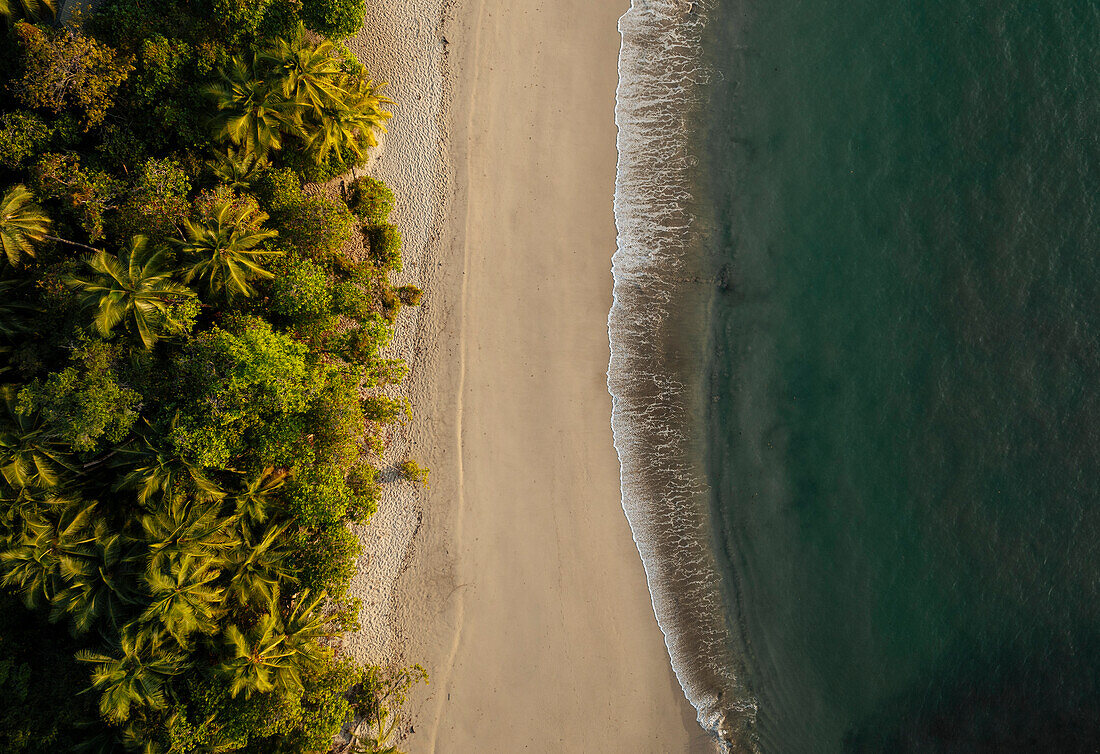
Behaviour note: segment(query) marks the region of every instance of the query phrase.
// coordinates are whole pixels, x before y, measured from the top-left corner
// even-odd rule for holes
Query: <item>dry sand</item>
[[[402,748],[410,752],[678,752],[710,750],[675,679],[651,607],[645,576],[622,511],[605,379],[609,351],[606,322],[611,300],[610,260],[616,244],[612,207],[616,154],[613,116],[618,46],[617,19],[627,8],[627,0],[464,0],[448,11],[436,0],[391,0],[368,4],[368,22],[352,47],[377,78],[392,81],[391,95],[399,102],[389,136],[369,172],[388,181],[400,198],[394,218],[406,233],[406,270],[400,279],[425,288],[425,306],[404,319],[391,352],[409,360],[413,370],[404,388],[414,402],[413,423],[393,436],[387,462],[413,455],[432,467],[430,491],[390,483],[376,519],[362,533],[365,549],[352,591],[364,599],[364,630],[350,640],[350,650],[366,661],[422,662],[432,674],[431,683],[413,696],[411,724]]]

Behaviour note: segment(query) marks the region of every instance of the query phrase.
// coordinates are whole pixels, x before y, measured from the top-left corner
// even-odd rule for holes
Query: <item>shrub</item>
[[[339,39],[354,35],[364,23],[364,0],[304,0],[300,14],[303,22],[310,29],[330,39]]]
[[[34,167],[34,185],[38,194],[59,201],[66,213],[79,222],[93,243],[104,236],[104,215],[117,207],[117,201],[124,191],[124,184],[107,174],[99,171],[82,169],[78,156],[65,154],[46,154],[41,157]]]
[[[347,483],[355,495],[352,506],[348,508],[347,516],[351,519],[364,524],[377,512],[377,504],[381,491],[377,480],[380,473],[377,468],[367,463],[362,463],[354,466],[348,476]]]
[[[333,311],[356,321],[361,321],[369,317],[373,312],[369,299],[365,294],[362,288],[354,282],[345,281],[335,285],[332,289],[332,303]]]
[[[307,364],[307,347],[285,334],[274,332],[266,322],[251,317],[225,323],[227,330],[216,327],[193,338],[176,357],[171,369],[173,378],[172,389],[181,399],[176,404],[180,411],[179,421],[169,437],[179,452],[201,467],[220,467],[247,450],[249,433],[290,415],[304,413],[319,387],[317,369]]]
[[[279,230],[282,239],[294,245],[305,255],[319,261],[326,262],[350,240],[354,227],[354,218],[343,202],[322,196],[308,196],[294,208],[272,215],[272,225]]]
[[[341,334],[332,345],[333,351],[350,362],[358,364],[366,364],[374,360],[377,356],[378,351],[389,343],[392,337],[392,331],[385,319],[375,313],[363,321],[358,328],[351,329]]]
[[[380,180],[369,177],[362,177],[353,182],[347,190],[347,202],[352,211],[368,226],[379,225],[386,222],[393,207],[394,195],[385,183]]]
[[[19,22],[16,26],[16,33],[24,52],[24,76],[15,83],[13,93],[26,107],[46,109],[58,114],[70,107],[81,113],[84,131],[101,123],[115,99],[115,92],[133,69],[131,62],[108,46],[69,28],[46,29]]]
[[[291,169],[273,169],[264,170],[256,182],[257,193],[271,210],[271,225],[279,231],[280,239],[294,245],[302,255],[310,257],[320,262],[326,262],[342,248],[353,234],[354,218],[344,202],[323,196],[308,195],[303,191],[299,178]]]
[[[120,209],[117,224],[121,239],[140,234],[156,238],[161,238],[176,234],[190,208],[188,196],[191,187],[190,181],[179,162],[171,159],[150,159],[143,164],[128,200]]]
[[[386,272],[398,272],[402,270],[401,255],[402,238],[400,232],[395,225],[387,223],[367,228],[364,232],[368,243],[370,256],[375,265]]]
[[[20,168],[33,156],[40,153],[49,140],[51,134],[50,129],[44,121],[33,113],[25,111],[15,111],[0,114],[0,166],[12,170]]]
[[[407,285],[396,289],[396,294],[403,304],[411,306],[417,306],[421,303],[422,293],[420,288],[411,285]]]
[[[19,411],[27,413],[38,412],[54,434],[78,451],[93,451],[99,447],[101,439],[114,443],[123,440],[138,417],[137,410],[141,397],[137,392],[119,383],[114,366],[117,355],[110,345],[101,341],[88,341],[73,354],[72,365],[60,372],[51,374],[44,382],[35,380],[19,392]]]
[[[377,395],[363,399],[363,409],[364,415],[367,420],[385,424],[407,420],[412,412],[407,398],[393,399],[383,395]]]
[[[400,310],[402,302],[393,290],[387,287],[382,290],[380,296],[383,317],[390,323],[394,323]]]
[[[355,562],[361,550],[359,541],[343,522],[337,522],[314,529],[302,527],[292,534],[288,533],[293,553],[292,560],[298,574],[299,586],[304,589],[308,588],[316,592],[327,590],[330,597],[337,600],[346,594],[348,584],[355,571]]]
[[[312,321],[330,315],[334,298],[329,288],[328,275],[322,267],[310,259],[293,256],[287,256],[277,270],[277,276],[272,285],[272,310],[294,323]]]
[[[207,0],[210,10],[210,16],[215,22],[219,31],[219,36],[232,43],[251,38],[255,35],[262,22],[272,0]]]
[[[286,504],[288,512],[295,517],[301,525],[312,527],[322,527],[336,523],[343,519],[352,503],[354,495],[347,483],[344,471],[334,464],[322,464],[304,468],[286,487]]]
[[[410,459],[399,464],[398,469],[402,478],[410,482],[428,487],[428,482],[429,470],[419,465],[416,461]]]

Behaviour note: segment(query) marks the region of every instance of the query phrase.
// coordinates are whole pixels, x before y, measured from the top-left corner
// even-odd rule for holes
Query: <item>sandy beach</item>
[[[614,112],[619,17],[628,7],[624,0],[466,0],[449,9],[432,0],[399,0],[368,8],[368,22],[352,46],[376,78],[391,81],[396,117],[370,172],[387,180],[400,198],[394,217],[406,235],[406,270],[399,279],[425,288],[425,305],[403,323],[391,351],[413,367],[404,389],[414,402],[413,422],[392,438],[388,463],[412,455],[432,467],[430,491],[391,483],[374,522],[361,533],[365,550],[352,592],[364,600],[364,627],[349,646],[364,661],[422,662],[432,682],[415,693],[402,748],[410,752],[678,752],[710,750],[671,671],[638,554],[620,504],[619,471],[609,424],[607,313],[611,303],[610,259],[616,245],[612,208],[616,159]]]

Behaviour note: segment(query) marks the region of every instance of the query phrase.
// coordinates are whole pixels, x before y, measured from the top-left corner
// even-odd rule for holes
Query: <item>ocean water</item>
[[[638,0],[622,22],[616,298],[610,320],[615,437],[623,465],[624,499],[677,675],[705,724],[739,752],[1100,752],[1100,214],[1100,2],[886,0]]]

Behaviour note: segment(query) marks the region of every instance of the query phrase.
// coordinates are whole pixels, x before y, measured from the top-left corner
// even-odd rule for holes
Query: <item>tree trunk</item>
[[[47,234],[43,234],[43,238],[55,241],[56,242],[68,245],[85,249],[90,251],[97,252],[102,250],[87,245]]]

